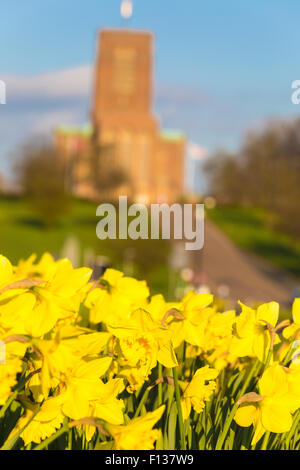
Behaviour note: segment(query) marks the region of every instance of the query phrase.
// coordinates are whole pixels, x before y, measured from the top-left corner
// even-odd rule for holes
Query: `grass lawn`
[[[84,201],[75,201],[69,214],[62,219],[55,227],[46,230],[37,217],[33,213],[25,200],[0,197],[0,253],[6,256],[14,263],[23,258],[27,258],[30,254],[36,253],[38,257],[46,250],[57,257],[61,256],[62,247],[69,236],[76,237],[82,254],[80,263],[83,263],[83,254],[85,249],[93,250],[95,254],[106,256],[110,259],[113,267],[126,271],[126,266],[130,265],[133,270],[131,274],[147,281],[151,287],[151,293],[162,293],[168,295],[169,274],[167,263],[169,252],[169,242],[160,240],[110,240],[100,241],[96,235],[96,226],[99,219],[96,215],[96,204]]]
[[[113,267],[126,271],[128,265],[134,271],[129,273],[141,279],[146,279],[150,286],[152,293],[162,293],[169,299],[169,288],[170,274],[167,266],[170,246],[166,240],[109,240],[101,241],[96,236],[96,225],[99,220],[96,216],[96,204],[84,201],[75,201],[69,214],[62,219],[56,226],[50,229],[45,229],[39,220],[32,212],[26,201],[19,199],[0,198],[0,252],[9,258],[13,263],[34,253],[39,257],[43,252],[48,251],[57,257],[61,256],[61,250],[68,236],[75,236],[78,241],[82,257],[79,263],[83,264],[83,254],[85,249],[91,249],[96,254],[107,256],[111,261]],[[266,226],[266,217],[263,211],[256,209],[248,209],[226,206],[219,206],[206,212],[209,218],[213,221],[239,246],[260,256],[300,278],[300,241],[273,231]]]
[[[74,204],[72,212],[54,227],[46,230],[38,219],[31,211],[25,200],[0,198],[0,222],[1,226],[0,235],[0,241],[1,253],[10,258],[15,263],[21,258],[26,258],[32,253],[36,253],[39,257],[44,251],[48,251],[55,255],[59,255],[65,241],[68,235],[76,235],[82,248],[90,247],[94,247],[96,239],[95,230],[96,223],[95,208],[92,204],[79,201]]]
[[[258,255],[264,259],[300,278],[300,240],[277,232],[268,227],[266,221],[266,214],[263,210],[250,208],[246,208],[227,206],[218,206],[207,211],[207,216],[232,239],[232,241],[242,248]]]

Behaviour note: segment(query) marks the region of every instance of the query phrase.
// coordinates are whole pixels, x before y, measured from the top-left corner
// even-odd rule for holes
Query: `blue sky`
[[[247,129],[260,127],[269,118],[299,115],[300,107],[291,103],[291,82],[300,78],[299,60],[300,36],[300,1],[293,0],[134,0],[134,15],[129,21],[121,20],[119,0],[1,0],[0,31],[0,78],[7,84],[7,105],[0,105],[0,170],[7,174],[11,165],[13,150],[23,141],[33,134],[49,134],[56,124],[81,123],[88,119],[93,64],[97,31],[103,27],[126,27],[151,30],[155,33],[155,111],[160,117],[162,127],[182,129],[190,140],[207,149],[208,154],[221,147],[236,149]]]

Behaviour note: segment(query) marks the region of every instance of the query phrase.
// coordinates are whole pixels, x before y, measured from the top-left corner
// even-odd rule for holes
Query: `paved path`
[[[246,303],[268,301],[275,300],[279,302],[281,306],[289,306],[292,296],[293,290],[300,285],[300,282],[273,266],[261,260],[254,255],[247,253],[236,247],[222,231],[206,219],[205,224],[205,240],[203,250],[197,254],[193,262],[195,269],[205,272],[206,282],[214,292],[221,285],[229,287],[229,298],[235,301],[238,299]]]

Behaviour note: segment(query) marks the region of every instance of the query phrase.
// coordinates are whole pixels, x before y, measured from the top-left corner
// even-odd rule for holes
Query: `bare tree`
[[[53,225],[70,210],[71,198],[66,189],[65,184],[65,173],[62,160],[56,150],[49,144],[42,142],[31,142],[22,148],[18,157],[18,162],[16,166],[19,184],[23,194],[29,202],[32,208],[47,228]]]
[[[245,204],[265,208],[271,216],[269,220],[276,221],[277,226],[296,235],[300,235],[300,118],[289,121],[273,121],[268,123],[266,127],[259,132],[252,132],[247,135],[239,152],[233,155],[223,152],[219,152],[208,161],[205,168],[209,179],[212,191],[221,202],[237,204]]]

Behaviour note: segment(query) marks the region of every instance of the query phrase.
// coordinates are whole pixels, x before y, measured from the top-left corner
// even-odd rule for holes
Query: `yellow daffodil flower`
[[[283,331],[283,334],[284,338],[289,339],[295,339],[295,337],[299,335],[300,329],[300,298],[296,298],[293,303],[292,308],[292,312],[293,322],[290,326],[286,327]]]
[[[7,327],[11,327],[17,334],[27,334],[34,337],[40,337],[47,333],[57,324],[58,320],[68,318],[76,314],[79,308],[80,300],[79,294],[81,289],[87,284],[91,275],[91,269],[85,268],[73,269],[71,264],[66,258],[52,265],[56,268],[48,271],[48,279],[42,280],[37,284],[33,280],[31,286],[29,281],[24,282],[24,288],[17,282],[16,289],[11,288],[2,294],[2,308],[0,313],[3,323]]]
[[[10,262],[7,258],[2,255],[0,255],[0,290],[4,287],[12,282],[13,274],[13,270],[12,266]]]
[[[165,409],[164,405],[154,411],[150,412],[143,416],[132,420],[130,423],[124,426],[115,426],[111,425],[106,427],[114,439],[114,450],[152,450],[154,447],[154,442],[159,438],[160,432],[158,429],[153,429],[153,426],[159,421],[163,414]]]
[[[170,325],[170,328],[172,332],[172,339],[175,349],[184,341],[192,345],[202,347],[205,335],[204,332],[210,317],[214,312],[213,308],[206,308],[213,302],[213,295],[209,294],[197,294],[193,292],[189,292],[183,299],[178,308],[179,313],[182,315],[182,319],[178,319],[174,318]]]
[[[122,272],[111,269],[107,269],[100,280],[101,286],[94,288],[88,293],[85,304],[90,310],[90,322],[96,324],[102,322],[111,324],[116,324],[129,318],[131,314],[135,309],[146,306],[149,295],[149,289],[145,281],[138,281],[133,278],[124,276]]]
[[[270,334],[267,327],[268,324],[275,328],[277,323],[279,314],[279,304],[276,302],[270,302],[261,305],[255,310],[240,303],[242,310],[241,314],[237,317],[236,324],[236,334],[231,347],[232,354],[241,357],[249,356],[250,357],[258,357],[261,362],[265,362],[270,346]]]
[[[151,371],[158,361],[167,368],[175,367],[178,363],[172,347],[171,338],[171,333],[164,327],[154,321],[149,313],[142,309],[139,309],[133,312],[129,320],[121,325],[108,327],[109,330],[118,340],[115,347],[117,355],[119,356],[121,366],[127,368],[137,368],[141,370],[146,380]]]
[[[252,441],[252,445],[255,445],[261,438],[266,431],[277,433],[283,433],[290,430],[292,423],[292,416],[291,414],[294,409],[295,402],[292,398],[291,387],[288,380],[287,374],[283,368],[278,364],[272,364],[264,373],[258,384],[259,396],[255,397],[253,402],[247,402],[247,394],[245,400],[239,407],[235,415],[235,421],[241,426],[247,427],[253,424],[255,432]]]
[[[18,421],[10,437],[13,437],[13,435],[24,427],[25,427],[20,436],[23,439],[25,446],[33,442],[38,444],[43,440],[55,433],[61,426],[64,420],[64,416],[61,411],[61,397],[53,397],[55,398],[50,398],[43,403],[38,413],[34,416],[35,408],[31,409],[27,408],[25,414]]]
[[[208,366],[206,366],[197,370],[189,384],[183,383],[180,384],[183,391],[183,395],[181,401],[183,420],[185,420],[189,417],[192,407],[195,409],[196,413],[201,413],[205,406],[205,402],[209,400],[212,394],[216,387],[216,384],[214,380],[218,375],[218,371]]]
[[[80,360],[70,375],[66,377],[66,389],[62,394],[62,402],[63,400],[62,410],[64,414],[74,420],[85,418],[90,415],[90,408],[91,402],[97,400],[99,394],[99,390],[101,386],[101,379],[108,369],[111,363],[112,359],[108,357],[96,359],[86,361]]]

